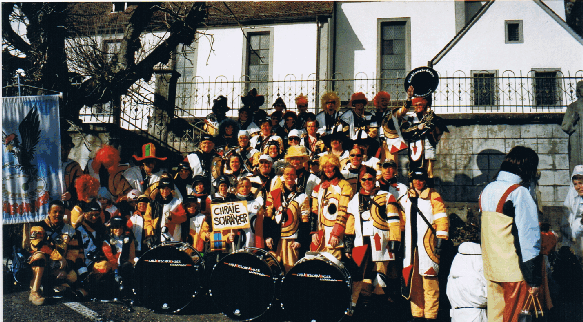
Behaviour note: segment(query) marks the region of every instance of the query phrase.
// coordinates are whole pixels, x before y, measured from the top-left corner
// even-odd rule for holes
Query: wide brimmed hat
[[[352,138],[351,143],[351,147],[355,145],[366,145],[368,146],[367,155],[369,156],[373,156],[377,151],[379,147],[379,142],[375,139],[368,136],[364,130],[358,130],[356,135]]]
[[[346,148],[346,144],[350,141],[346,133],[341,131],[337,132],[335,130],[333,133],[323,136],[322,139],[323,143],[329,148],[331,148],[331,141],[335,140],[339,140],[341,141],[344,148]]]
[[[152,143],[147,143],[142,146],[142,156],[140,157],[133,155],[134,159],[139,162],[144,160],[147,159],[155,159],[163,161],[167,159],[166,157],[157,157],[156,154],[156,148],[154,144]]]
[[[302,158],[302,162],[307,162],[310,158],[305,147],[303,146],[290,146],[288,150],[286,155],[285,156],[285,161],[289,162],[289,158],[297,157],[301,157]]]
[[[227,98],[221,95],[222,96],[219,96],[215,99],[213,101],[213,105],[212,110],[215,111],[224,111],[225,113],[231,109],[227,106]]]
[[[258,95],[257,92],[256,88],[254,88],[248,92],[247,96],[240,97],[244,105],[249,106],[254,106],[258,107],[264,104],[265,99],[263,95]]]
[[[282,98],[280,97],[278,97],[274,102],[272,105],[274,108],[277,105],[284,105],[282,106],[286,107],[286,105]]]

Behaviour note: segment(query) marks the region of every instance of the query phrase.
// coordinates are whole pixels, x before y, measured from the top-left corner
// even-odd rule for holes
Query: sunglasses
[[[326,104],[336,104],[336,102],[334,101],[330,101],[326,102]]]
[[[305,105],[299,105],[296,107],[301,108],[306,108],[309,106]]]
[[[362,154],[350,154],[350,157],[362,157]]]
[[[364,182],[371,181],[371,182],[375,180],[375,179],[371,177],[369,178],[361,178],[361,181]]]
[[[272,163],[266,160],[262,160],[258,162],[261,164],[267,164]]]
[[[393,166],[395,165],[388,163],[383,163],[381,166],[381,167],[386,169],[387,168],[395,167]]]
[[[296,137],[291,137],[287,139],[290,141],[300,141],[300,138]]]

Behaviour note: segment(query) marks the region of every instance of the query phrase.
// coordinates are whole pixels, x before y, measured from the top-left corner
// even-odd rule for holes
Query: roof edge
[[[438,52],[436,56],[429,61],[429,66],[433,66],[439,62],[463,37],[469,30],[484,14],[494,2],[496,0],[492,0],[483,5],[474,16],[452,39],[440,52]]]
[[[576,39],[579,43],[583,45],[583,37],[580,36],[555,12],[543,2],[540,0],[532,0],[538,5],[561,26]]]

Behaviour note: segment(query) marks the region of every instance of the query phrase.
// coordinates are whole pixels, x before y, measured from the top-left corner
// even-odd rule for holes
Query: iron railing
[[[573,75],[564,75],[558,71],[533,71],[524,75],[506,71],[499,74],[489,71],[473,71],[470,76],[459,70],[452,75],[440,75],[439,85],[433,94],[433,108],[437,114],[478,113],[541,113],[564,112],[569,104],[577,100],[576,93],[576,82],[583,80],[583,70],[579,70]],[[246,77],[230,80],[222,76],[214,79],[205,80],[201,77],[194,77],[187,81],[178,80],[175,105],[173,112],[175,119],[171,121],[169,117],[155,109],[154,98],[155,82],[138,83],[122,98],[121,127],[128,130],[135,131],[178,152],[184,153],[191,152],[196,146],[203,124],[203,118],[211,112],[213,100],[220,95],[226,96],[231,110],[227,115],[236,119],[238,109],[242,106],[241,97],[247,95],[249,83]],[[359,73],[353,78],[343,78],[339,74],[329,79],[316,79],[314,74],[298,78],[293,75],[288,75],[282,80],[265,81],[264,104],[261,108],[270,111],[272,103],[279,97],[283,98],[290,110],[295,110],[295,97],[302,93],[308,97],[310,111],[318,112],[319,98],[326,91],[333,90],[338,94],[345,109],[353,92],[363,92],[369,100],[368,108],[373,110],[372,100],[379,89],[387,91],[391,94],[391,106],[401,106],[406,98],[404,86],[404,78],[368,78],[365,73]],[[84,122],[112,122],[111,109],[108,104],[84,109],[81,116]]]

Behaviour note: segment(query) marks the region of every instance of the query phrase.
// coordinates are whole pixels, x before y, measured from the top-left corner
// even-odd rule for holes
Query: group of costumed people
[[[410,86],[405,105],[390,108],[390,93],[378,92],[373,100],[375,110],[371,113],[365,110],[368,100],[364,93],[353,93],[347,112],[339,113],[340,99],[333,91],[321,96],[321,112],[316,115],[307,111],[309,99],[301,94],[295,100],[298,113],[289,110],[280,97],[273,103],[274,111],[270,116],[260,108],[265,98],[253,90],[241,99],[244,104],[236,120],[226,117],[229,108],[225,97],[215,98],[212,112],[206,119],[207,134],[202,135],[198,148],[177,164],[166,164],[166,158],[159,155],[153,143],[143,144],[141,153],[133,155],[132,165],[122,164],[119,151],[112,146],[103,145],[84,169],[75,161],[67,159],[73,144],[68,135],[63,136],[62,150],[64,191],[61,200],[52,201],[47,219],[33,226],[25,242],[29,247],[34,275],[31,283],[30,302],[41,306],[47,295],[73,296],[81,299],[99,297],[101,292],[107,292],[108,279],[124,284],[126,290],[131,289],[133,266],[142,254],[165,242],[186,242],[203,255],[207,269],[226,255],[248,247],[261,248],[271,252],[287,272],[309,251],[330,253],[349,269],[353,283],[352,308],[356,307],[359,296],[383,295],[392,300],[401,295],[401,278],[406,282],[404,294],[410,300],[412,317],[419,319],[436,320],[439,308],[439,257],[442,241],[448,239],[449,221],[442,198],[432,186],[435,149],[441,135],[448,130],[430,108],[431,98],[415,97]],[[211,211],[214,205],[245,200],[250,227],[242,229],[216,230]],[[408,149],[409,162],[408,185],[397,182],[398,153]]]

